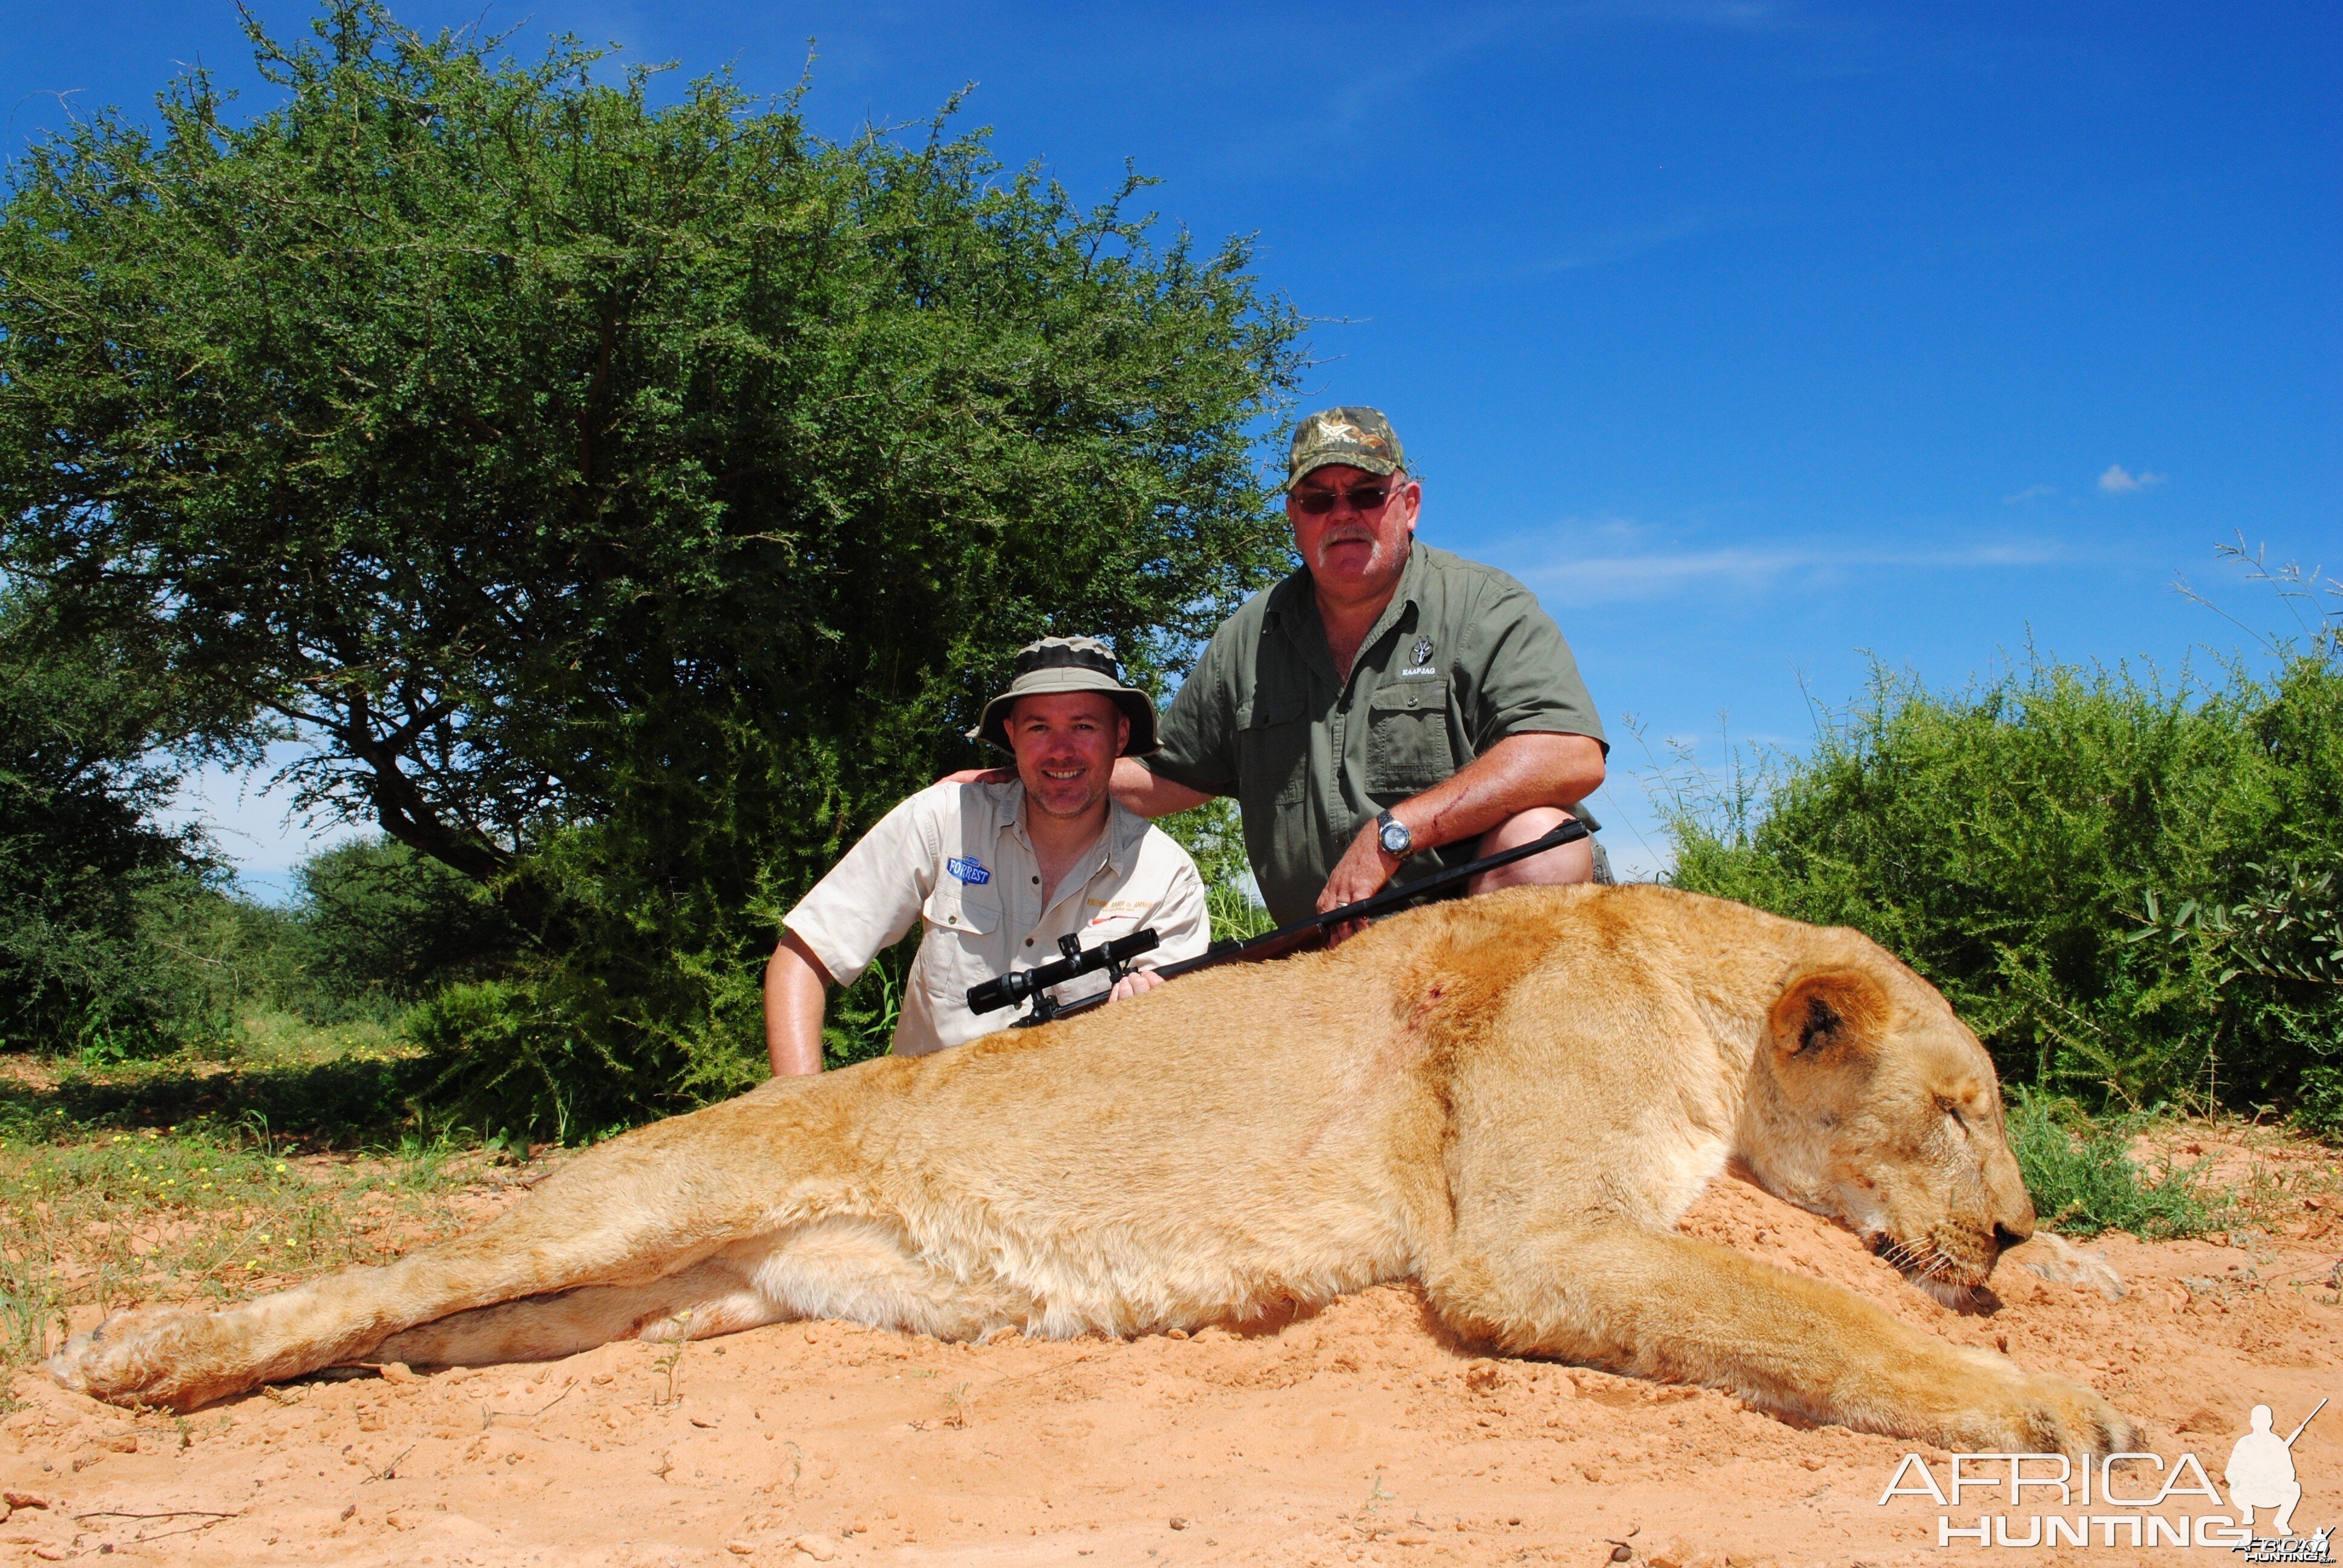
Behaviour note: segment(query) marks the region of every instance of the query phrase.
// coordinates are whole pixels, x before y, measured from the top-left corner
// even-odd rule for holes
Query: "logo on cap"
[[[1326,409],[1305,417],[1295,426],[1289,456],[1288,487],[1316,467],[1332,464],[1350,464],[1377,474],[1394,473],[1403,467],[1404,459],[1396,436],[1383,414],[1374,408],[1359,406]]]

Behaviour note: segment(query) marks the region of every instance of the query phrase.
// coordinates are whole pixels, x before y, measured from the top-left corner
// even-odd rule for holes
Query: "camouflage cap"
[[[1353,467],[1375,475],[1389,475],[1403,468],[1405,458],[1399,440],[1385,417],[1376,408],[1361,406],[1331,408],[1305,417],[1295,427],[1290,450],[1287,491],[1315,468],[1333,464]]]

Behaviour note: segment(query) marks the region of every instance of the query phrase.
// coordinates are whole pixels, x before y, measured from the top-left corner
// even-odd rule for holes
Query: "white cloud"
[[[2117,464],[2111,464],[2098,477],[2097,484],[2100,490],[2112,494],[2123,494],[2164,483],[2167,476],[2146,470],[2135,477]]]
[[[1584,237],[1559,252],[1521,263],[1506,270],[1502,276],[1513,278],[1535,278],[1567,271],[1605,265],[1688,237],[1740,223],[1741,214],[1719,209],[1685,211],[1654,224],[1612,229]]]
[[[1660,598],[1707,582],[1756,593],[1790,575],[1820,577],[1852,568],[1990,569],[2036,566],[2061,558],[2055,547],[2021,541],[1946,551],[1890,551],[1815,545],[1767,548],[1726,548],[1583,557],[1519,568],[1516,574],[1543,597],[1572,606]]]
[[[1774,31],[1797,26],[1806,21],[1805,6],[1785,0],[1633,0],[1627,4],[1596,4],[1584,7],[1582,15],[1634,22],[1703,25],[1733,31]]]
[[[2046,498],[2057,493],[2057,487],[2045,484],[2038,484],[2025,487],[2002,498],[2005,505],[2016,505]]]

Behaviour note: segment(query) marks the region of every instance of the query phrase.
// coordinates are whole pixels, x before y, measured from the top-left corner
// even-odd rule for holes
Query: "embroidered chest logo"
[[[1430,664],[1434,652],[1434,645],[1428,637],[1418,638],[1412,648],[1410,662],[1417,667]]]
[[[947,860],[947,869],[956,878],[968,885],[983,885],[990,880],[991,873],[980,861],[972,857],[954,857]]]

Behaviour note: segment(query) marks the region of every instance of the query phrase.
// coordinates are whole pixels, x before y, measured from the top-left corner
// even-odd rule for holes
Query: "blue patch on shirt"
[[[947,869],[956,878],[969,885],[982,885],[990,881],[991,872],[973,857],[955,857],[947,860]]]

